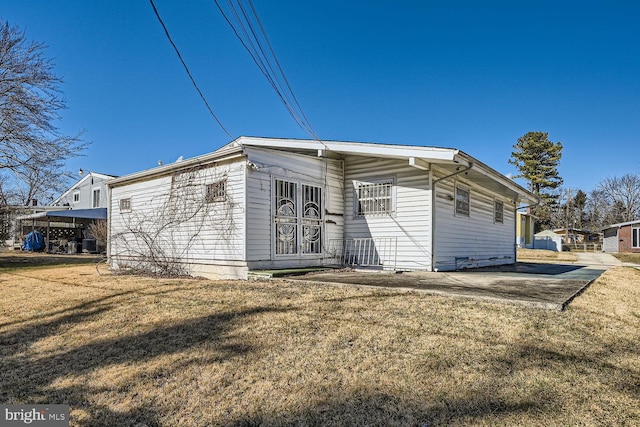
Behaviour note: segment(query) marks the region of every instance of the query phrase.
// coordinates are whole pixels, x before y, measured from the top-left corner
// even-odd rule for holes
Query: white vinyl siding
[[[358,212],[357,203],[357,193],[359,182],[384,182],[393,177],[394,187],[393,191],[394,205],[392,215],[357,215],[349,214],[345,216],[345,239],[372,239],[388,246],[379,250],[381,268],[386,269],[411,270],[429,270],[431,262],[430,237],[431,228],[430,219],[430,189],[429,172],[408,166],[406,161],[391,159],[373,159],[368,157],[350,156],[345,161],[345,212],[352,213]]]
[[[618,253],[619,249],[619,228],[611,228],[603,230],[603,251],[607,253]]]
[[[459,179],[455,180],[445,180],[437,183],[435,199],[436,203],[435,234],[434,238],[435,254],[435,268],[439,270],[452,270],[458,268],[514,263],[515,250],[514,246],[515,238],[515,205],[503,202],[503,224],[495,222],[495,201],[497,195],[470,181]],[[457,187],[468,188],[470,193],[469,204],[469,216],[451,215],[455,210],[455,193]],[[436,178],[445,175],[442,171]]]
[[[203,168],[192,171],[175,173],[171,176],[158,177],[111,188],[110,237],[110,256],[123,265],[139,259],[138,253],[143,252],[144,248],[136,247],[133,230],[143,229],[153,236],[159,226],[167,229],[157,235],[156,242],[166,254],[180,260],[192,274],[209,271],[214,266],[233,268],[246,268],[244,247],[245,233],[244,209],[245,193],[245,163],[241,160]],[[207,184],[226,180],[226,201],[219,203],[206,203]],[[119,202],[124,199],[135,199],[135,209],[123,216]]]
[[[249,162],[253,165],[248,168],[247,177],[247,236],[246,249],[248,265],[253,269],[283,268],[322,265],[334,262],[328,243],[337,240],[342,241],[344,219],[342,165],[341,161],[252,147],[245,147]],[[301,225],[297,230],[298,248],[294,254],[279,254],[276,241],[275,198],[275,180],[295,183],[299,213],[296,222]],[[321,221],[304,215],[304,190],[320,189]],[[307,247],[299,247],[305,234],[310,238],[321,224],[320,244],[312,244]]]
[[[55,201],[55,206],[69,206],[73,209],[80,209],[103,208],[107,208],[107,191],[106,184],[112,177],[105,175],[94,173],[89,173],[65,192],[60,198]],[[98,205],[94,205],[94,190],[100,190],[100,195],[98,199]]]

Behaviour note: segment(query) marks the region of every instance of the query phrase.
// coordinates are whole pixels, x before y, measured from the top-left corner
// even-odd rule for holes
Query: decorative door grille
[[[297,199],[296,194],[297,187],[296,183],[279,180],[275,180],[275,197],[276,207],[275,212],[276,234],[276,254],[296,254],[298,243],[297,231],[298,225]]]
[[[307,185],[302,185],[303,193],[302,231],[303,241],[302,253],[309,254],[317,254],[322,252],[322,228],[321,224],[322,214],[322,205],[321,188]]]

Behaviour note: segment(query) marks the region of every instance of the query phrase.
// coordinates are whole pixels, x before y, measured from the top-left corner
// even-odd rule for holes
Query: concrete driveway
[[[617,259],[609,254],[597,253],[576,253],[579,259],[576,263],[547,263],[519,262],[514,265],[483,268],[452,272],[406,272],[402,273],[348,270],[318,272],[296,277],[289,277],[288,280],[295,280],[400,289],[423,292],[432,294],[489,300],[529,305],[544,308],[562,310],[593,281],[609,268],[622,265]]]

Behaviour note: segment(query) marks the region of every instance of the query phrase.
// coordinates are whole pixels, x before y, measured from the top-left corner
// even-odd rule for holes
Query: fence
[[[579,252],[602,252],[602,244],[596,243],[586,243],[582,244],[576,243],[575,244],[565,245],[562,246],[568,246],[570,250],[570,251]]]

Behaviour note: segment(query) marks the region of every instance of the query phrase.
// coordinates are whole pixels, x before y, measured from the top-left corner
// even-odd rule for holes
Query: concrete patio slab
[[[433,294],[521,304],[550,309],[562,310],[594,280],[611,267],[621,265],[618,260],[607,254],[594,254],[607,257],[579,257],[579,261],[573,264],[529,263],[518,263],[508,266],[501,266],[452,272],[405,272],[400,274],[392,272],[345,270],[318,272],[296,277],[286,278],[290,280],[399,289],[422,292]]]

